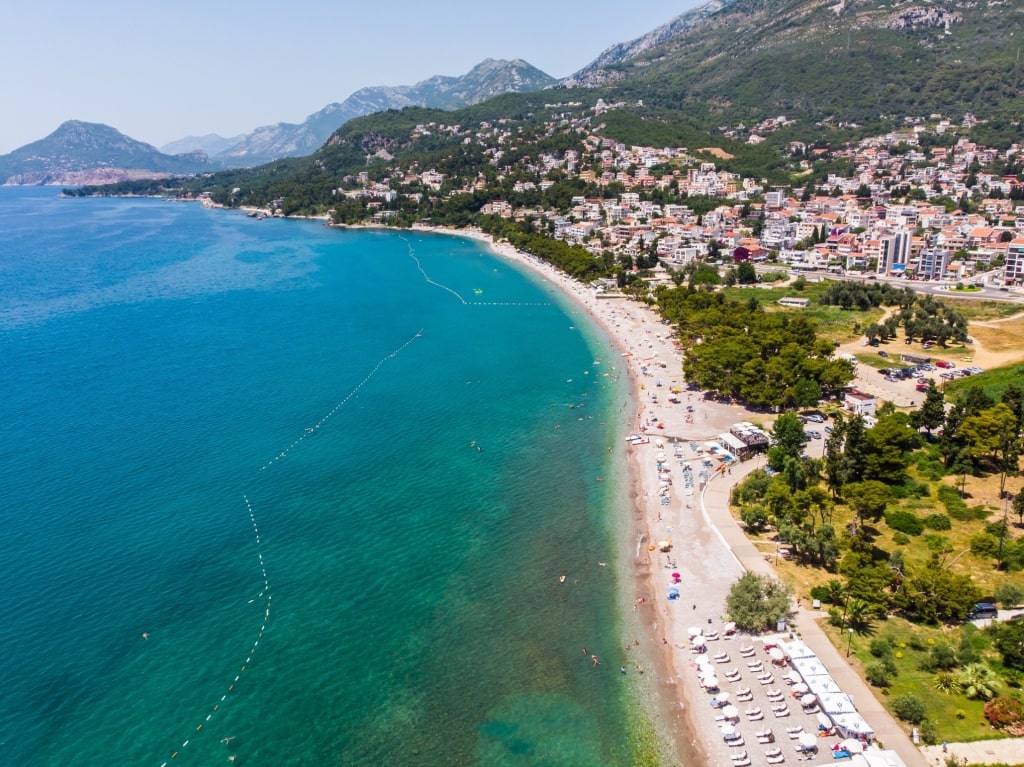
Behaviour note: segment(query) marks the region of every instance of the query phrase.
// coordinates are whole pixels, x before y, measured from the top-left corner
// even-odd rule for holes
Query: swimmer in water
[[[149,636],[148,632],[143,632],[141,635],[144,640],[148,640]]]

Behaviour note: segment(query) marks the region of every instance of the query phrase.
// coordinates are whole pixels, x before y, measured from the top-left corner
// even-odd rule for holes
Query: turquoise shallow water
[[[615,568],[595,564],[615,560],[620,482],[607,450],[622,432],[610,418],[625,395],[612,352],[548,290],[468,240],[423,234],[331,231],[314,222],[254,221],[238,214],[152,200],[62,200],[51,190],[0,189],[0,604],[0,762],[6,765],[221,764],[234,754],[238,765],[629,765],[629,686],[617,674],[621,631]],[[595,669],[579,650],[583,646],[607,660]]]

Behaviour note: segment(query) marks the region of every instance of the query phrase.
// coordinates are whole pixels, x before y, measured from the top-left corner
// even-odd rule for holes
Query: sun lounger
[[[776,718],[789,717],[790,713],[788,706],[778,710],[774,709],[773,708],[773,712]]]
[[[739,647],[739,651],[742,657],[751,657],[755,655],[755,651],[754,647],[749,645]]]
[[[779,756],[778,755],[782,754],[782,750],[779,746],[774,748],[765,750],[764,755],[767,757]]]
[[[730,758],[734,761],[741,760],[749,757],[745,750],[731,755]]]
[[[766,762],[770,764],[779,764],[784,762],[785,758],[783,754],[779,753],[779,754],[772,756],[766,756]]]
[[[770,700],[777,701],[781,701],[784,697],[784,693],[781,691],[770,687],[767,691],[767,695]]]
[[[747,667],[751,670],[763,670],[763,665],[762,661],[758,660],[757,661],[747,662]]]
[[[745,745],[744,740],[742,736],[737,734],[734,738],[728,739],[725,742],[727,746],[732,747],[741,747]]]
[[[764,719],[764,715],[760,708],[755,708],[753,709],[749,709],[746,711],[746,715],[750,721],[758,721]]]
[[[799,738],[804,732],[803,725],[798,725],[793,727],[789,727],[786,729],[788,737],[794,740]]]
[[[758,681],[761,685],[767,685],[773,683],[773,676],[769,673],[762,676],[757,677]]]

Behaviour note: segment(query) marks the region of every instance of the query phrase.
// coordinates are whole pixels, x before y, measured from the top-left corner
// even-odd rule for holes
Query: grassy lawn
[[[956,310],[970,322],[1001,320],[1022,313],[1022,308],[1020,304],[998,301],[957,300],[952,303]]]
[[[872,688],[877,698],[889,709],[892,698],[902,695],[914,695],[924,702],[927,709],[926,718],[935,723],[938,741],[962,742],[1005,737],[990,727],[984,716],[985,701],[968,699],[964,694],[945,694],[935,689],[934,680],[937,672],[922,670],[921,665],[933,644],[944,642],[957,649],[964,634],[970,636],[972,645],[985,657],[991,650],[988,636],[971,625],[946,629],[917,626],[897,617],[875,623],[871,635],[854,635],[851,646],[851,661],[856,658],[855,668],[862,672],[865,666],[876,660],[870,651],[871,640],[875,637],[888,638],[893,646],[893,657],[898,672],[888,689]],[[835,645],[845,651],[848,637],[835,627],[827,626],[826,630]],[[1005,683],[998,691],[1006,692]],[[908,732],[911,726],[905,725]]]
[[[824,306],[819,303],[820,296],[824,295],[831,285],[828,280],[818,283],[807,283],[802,290],[789,286],[768,289],[761,287],[740,287],[724,288],[723,292],[730,298],[745,303],[751,298],[757,299],[767,311],[783,311],[800,314],[814,321],[819,337],[832,342],[847,343],[859,337],[854,328],[858,323],[862,326],[879,321],[885,312],[881,309],[873,309],[866,311],[857,311],[845,310],[835,306]],[[811,302],[807,308],[791,308],[779,306],[776,302],[782,297],[805,298]]]
[[[945,390],[948,399],[956,399],[965,389],[980,387],[991,397],[998,401],[1002,394],[1010,383],[1020,384],[1024,379],[1024,365],[1013,365],[1008,367],[991,370],[977,375],[954,379],[946,383]]]

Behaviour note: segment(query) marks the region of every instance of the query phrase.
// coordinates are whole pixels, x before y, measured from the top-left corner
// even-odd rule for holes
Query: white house
[[[876,397],[866,394],[855,389],[847,389],[844,393],[844,409],[855,415],[859,415],[863,417],[874,417],[876,410]]]

